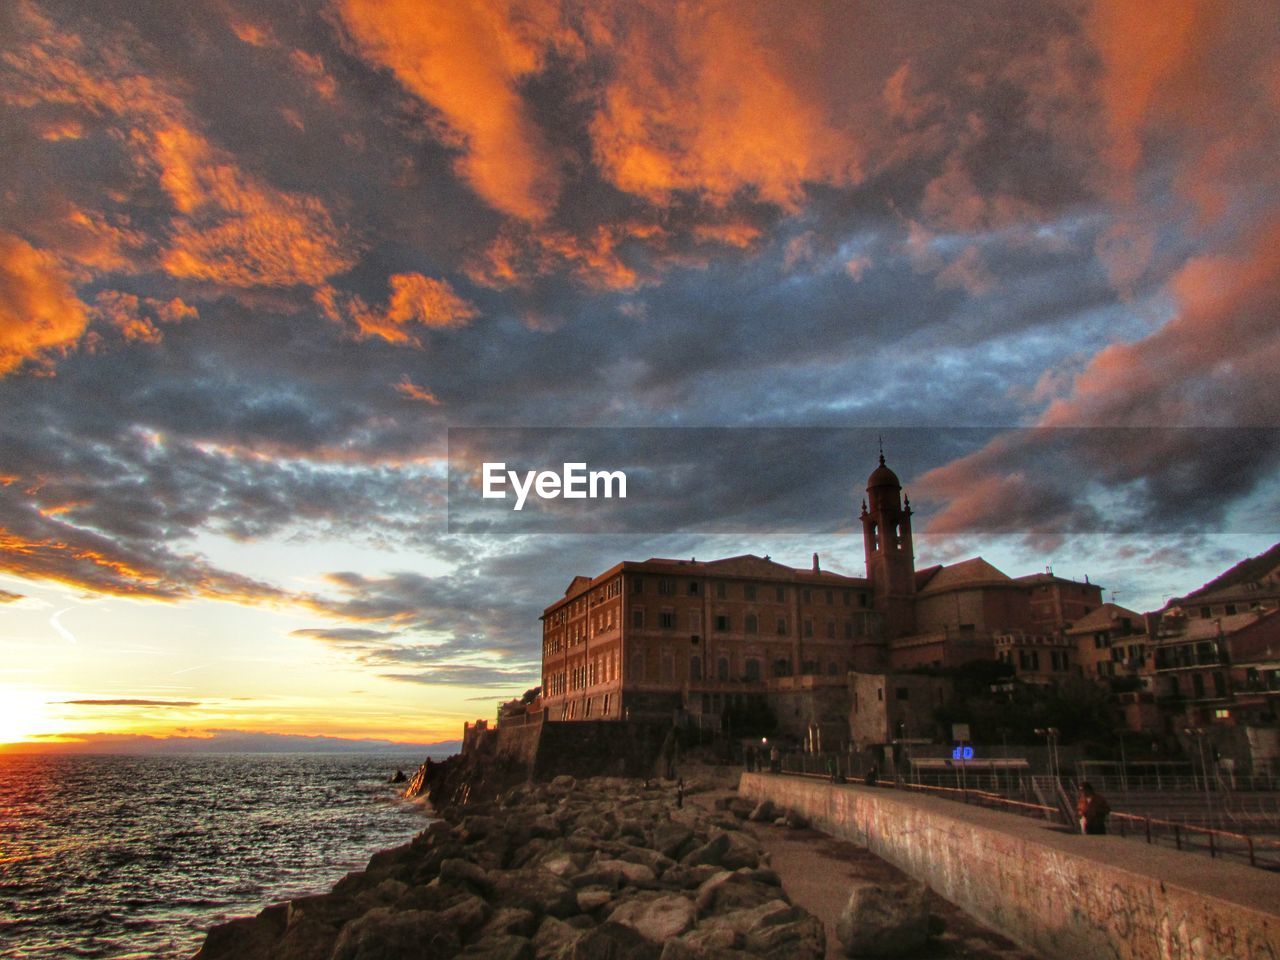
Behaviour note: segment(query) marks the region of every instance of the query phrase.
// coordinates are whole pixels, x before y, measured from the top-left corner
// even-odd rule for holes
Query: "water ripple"
[[[118,960],[188,957],[198,948],[207,927],[230,917],[253,913],[267,903],[328,888],[346,872],[361,868],[373,851],[402,843],[424,824],[421,806],[399,800],[385,779],[404,757],[346,756],[57,757],[0,755],[0,956],[21,960],[79,957]]]

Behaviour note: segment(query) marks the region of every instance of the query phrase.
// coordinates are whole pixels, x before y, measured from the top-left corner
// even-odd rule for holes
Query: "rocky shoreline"
[[[675,789],[640,780],[560,776],[546,783],[513,785],[493,800],[436,804],[441,817],[403,846],[375,854],[364,871],[348,874],[327,894],[300,898],[212,928],[194,960],[432,960],[455,957],[489,960],[723,960],[758,957],[770,960],[817,960],[827,952],[822,922],[790,901],[760,844],[742,827],[744,811],[710,810],[679,802]],[[420,770],[417,789],[431,789]]]

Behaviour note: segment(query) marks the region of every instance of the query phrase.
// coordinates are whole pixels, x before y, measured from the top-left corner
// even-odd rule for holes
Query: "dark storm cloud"
[[[937,530],[1176,530],[1222,526],[1235,505],[1264,497],[1276,470],[1271,437],[1241,443],[1222,432],[1016,435],[983,452],[964,431],[896,435],[905,426],[1274,424],[1275,229],[1267,229],[1274,162],[1273,56],[1249,33],[1250,3],[1219,19],[1184,10],[1164,54],[1141,45],[1142,9],[1123,2],[1077,6],[982,3],[951,14],[922,6],[696,8],[690,30],[663,4],[595,4],[589,16],[548,2],[397,20],[389,6],[352,0],[285,11],[268,2],[19,4],[6,9],[0,91],[0,159],[16,175],[0,201],[0,442],[0,556],[7,571],[110,592],[300,604],[336,620],[308,634],[405,677],[476,678],[536,661],[535,616],[572,568],[605,569],[628,540],[574,540],[576,563],[544,539],[522,539],[510,550],[444,532],[445,425],[865,427],[886,434],[890,459]],[[710,515],[756,531],[848,528],[874,451],[868,440],[773,444],[746,458],[672,434],[658,446],[592,446],[659,475],[702,453],[711,463],[700,494],[659,486],[630,529],[674,528]],[[206,531],[240,540],[325,536],[419,548],[456,571],[445,578],[371,570],[334,575],[324,593],[303,597],[211,565],[192,545]],[[587,451],[546,447],[539,458],[583,459]],[[490,666],[463,663],[469,650],[484,650]]]

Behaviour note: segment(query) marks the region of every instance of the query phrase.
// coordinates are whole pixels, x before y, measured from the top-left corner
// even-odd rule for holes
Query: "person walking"
[[[1096,792],[1090,783],[1086,782],[1081,785],[1077,806],[1078,817],[1082,832],[1089,835],[1104,835],[1106,831],[1105,819],[1111,811],[1108,803],[1100,794]]]

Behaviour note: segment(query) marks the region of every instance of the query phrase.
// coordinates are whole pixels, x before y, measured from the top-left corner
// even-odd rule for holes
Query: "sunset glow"
[[[0,23],[0,743],[151,748],[234,734],[439,742],[540,682],[540,614],[578,576],[630,559],[755,554],[862,576],[856,489],[884,440],[916,508],[919,565],[983,555],[1001,567],[1090,577],[1130,608],[1151,610],[1280,538],[1280,448],[1259,431],[1280,428],[1280,67],[1273,3],[1196,0],[1158,11],[1137,0],[1055,4],[699,4],[323,0],[295,7],[237,0],[153,6],[16,0]],[[705,427],[866,428],[866,442],[816,466],[794,449],[768,449],[732,479],[752,481],[746,493],[710,474],[703,498],[676,496],[650,507],[664,524],[622,534],[450,529],[450,427]],[[659,489],[705,449],[673,433],[632,491]],[[706,503],[741,522],[713,537],[689,518]],[[522,471],[584,459],[586,451],[552,450],[557,462],[510,464]],[[779,516],[798,490],[812,514]]]

